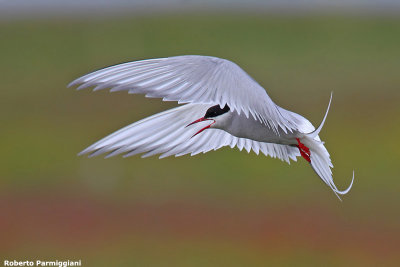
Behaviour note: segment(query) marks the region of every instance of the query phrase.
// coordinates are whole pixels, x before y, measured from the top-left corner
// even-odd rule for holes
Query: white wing
[[[187,104],[182,106],[159,113],[132,124],[106,137],[84,150],[80,154],[91,153],[92,156],[108,153],[107,157],[123,154],[125,157],[143,153],[142,157],[151,156],[157,154],[161,154],[160,158],[174,155],[179,156],[187,154],[195,155],[199,153],[204,153],[212,150],[216,150],[224,146],[238,147],[241,151],[244,147],[249,153],[251,149],[258,155],[260,151],[264,154],[273,157],[277,157],[289,163],[289,159],[295,160],[299,153],[297,148],[284,145],[257,142],[247,139],[235,137],[222,130],[211,128],[192,138],[195,133],[210,122],[202,122],[186,127],[194,118],[201,117],[209,107],[209,105],[201,104]]]
[[[142,93],[149,97],[158,97],[168,101],[178,101],[179,103],[218,104],[222,107],[227,103],[232,111],[243,112],[247,117],[251,114],[256,119],[277,131],[279,126],[284,132],[296,130],[297,126],[284,109],[280,109],[269,97],[263,88],[236,64],[230,61],[214,57],[189,55],[138,61],[116,65],[86,75],[73,81],[69,86],[81,84],[78,89],[95,86],[94,91],[110,87],[112,92],[125,90],[131,93]]]

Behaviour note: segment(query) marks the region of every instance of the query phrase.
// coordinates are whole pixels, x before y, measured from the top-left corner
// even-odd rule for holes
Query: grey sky
[[[195,10],[199,8],[207,10],[230,10],[241,9],[264,11],[306,11],[311,10],[361,12],[384,13],[384,12],[397,13],[400,11],[400,0],[248,0],[244,1],[236,0],[163,0],[0,0],[0,16],[4,17],[16,17],[48,15],[52,16],[63,15],[78,15],[94,13],[107,15],[119,12],[153,12]]]

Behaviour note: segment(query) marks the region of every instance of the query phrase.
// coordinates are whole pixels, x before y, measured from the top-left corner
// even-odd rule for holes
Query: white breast
[[[247,118],[242,112],[240,115],[236,112],[229,112],[224,114],[217,119],[217,122],[214,127],[224,130],[229,133],[236,137],[245,138],[261,142],[283,144],[289,145],[293,144],[297,144],[296,138],[300,138],[304,135],[297,131],[285,133],[282,129],[279,129],[278,133],[271,128],[250,116]]]

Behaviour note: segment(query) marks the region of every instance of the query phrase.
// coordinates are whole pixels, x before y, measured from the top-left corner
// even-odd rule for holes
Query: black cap
[[[204,118],[216,117],[225,113],[229,111],[230,109],[228,105],[226,104],[222,110],[220,107],[220,105],[216,105],[211,107],[207,110],[205,115]]]

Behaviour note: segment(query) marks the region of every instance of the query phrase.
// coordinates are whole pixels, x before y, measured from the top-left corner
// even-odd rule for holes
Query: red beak
[[[197,120],[194,121],[186,126],[187,127],[196,123],[208,120],[210,119],[205,119],[204,117],[202,118],[201,118]]]
[[[201,118],[197,120],[194,121],[186,126],[187,127],[196,123],[202,122],[204,121],[211,120],[214,122],[209,125],[201,129],[196,133],[191,137],[193,137],[200,133],[206,129],[212,127],[210,126],[216,122],[216,121],[212,119],[207,119],[203,117],[204,118]]]

